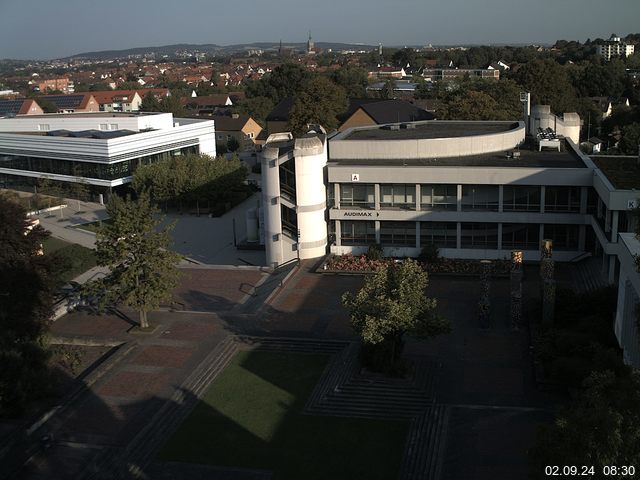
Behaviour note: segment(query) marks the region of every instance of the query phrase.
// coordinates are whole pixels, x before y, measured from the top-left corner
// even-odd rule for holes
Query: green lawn
[[[107,224],[111,223],[111,219],[106,219],[106,220],[87,223],[75,226],[75,228],[77,228],[87,230],[95,233],[99,227],[103,224]]]
[[[96,265],[96,259],[94,250],[75,244],[70,243],[50,236],[44,241],[43,248],[45,255],[51,255],[60,259],[62,267],[61,280],[67,282],[88,270]]]
[[[319,355],[261,352],[241,352],[236,355],[231,363],[209,388],[195,409],[158,455],[162,460],[209,464],[223,466],[271,470],[275,472],[274,478],[291,480],[308,479],[392,479],[398,476],[408,428],[408,421],[371,420],[312,416],[301,414],[306,401],[327,364],[328,357]]]

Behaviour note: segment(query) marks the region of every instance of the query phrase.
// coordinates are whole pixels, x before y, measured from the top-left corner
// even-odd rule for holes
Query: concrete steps
[[[444,432],[448,421],[449,411],[447,406],[434,404],[412,421],[405,449],[405,456],[400,475],[400,480],[435,480],[439,478],[442,463],[441,459],[444,451]]]

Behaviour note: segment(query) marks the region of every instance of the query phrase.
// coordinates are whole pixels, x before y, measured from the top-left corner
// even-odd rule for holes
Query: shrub
[[[383,248],[380,244],[375,243],[369,245],[367,253],[367,258],[370,260],[374,261],[378,261],[384,259],[384,255]]]
[[[438,247],[434,244],[430,242],[423,246],[420,254],[418,258],[420,262],[430,264],[437,263],[439,260],[439,251]]]

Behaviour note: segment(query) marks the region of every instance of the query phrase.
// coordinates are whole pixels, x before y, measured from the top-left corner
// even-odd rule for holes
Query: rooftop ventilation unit
[[[406,123],[401,125],[401,128],[408,129],[415,129],[415,127],[416,127],[414,123]]]
[[[396,125],[398,124],[394,125],[390,125],[389,129],[393,131],[396,130],[400,130],[400,125]]]

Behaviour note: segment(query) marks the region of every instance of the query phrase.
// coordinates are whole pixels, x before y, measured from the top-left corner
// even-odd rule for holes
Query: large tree
[[[24,208],[0,195],[0,280],[0,414],[13,415],[20,414],[29,401],[47,392],[47,367],[48,353],[45,345],[44,338],[52,313],[53,293],[56,286],[54,266],[49,256],[40,255],[41,245],[48,233],[38,226],[32,227],[27,223]]]
[[[344,89],[325,77],[315,77],[304,84],[303,89],[296,95],[289,119],[289,125],[294,133],[299,135],[305,133],[308,124],[321,124],[328,132],[336,129],[339,123],[336,117],[347,109],[347,98]]]
[[[342,303],[349,312],[352,326],[361,337],[363,342],[363,359],[368,366],[376,370],[396,372],[403,367],[401,357],[405,334],[417,337],[430,338],[450,331],[450,324],[436,313],[437,301],[426,296],[428,277],[417,262],[408,259],[401,263],[384,267],[366,279],[364,286],[354,295],[347,291],[342,297]]]
[[[527,91],[531,93],[532,103],[536,105],[550,105],[552,111],[557,114],[576,111],[576,95],[575,90],[570,80],[567,68],[550,59],[541,60],[537,59],[527,63],[518,70],[514,75],[514,79]]]
[[[535,474],[534,478],[546,478],[544,466],[549,465],[587,465],[595,467],[595,474],[589,478],[599,479],[610,478],[602,472],[604,466],[635,466],[636,470],[640,464],[640,380],[639,374],[626,370],[626,374],[617,376],[611,371],[594,371],[585,382],[584,387],[573,404],[557,417],[553,425],[543,429],[533,450]],[[636,478],[632,475],[622,476],[620,470],[618,478]]]
[[[122,303],[136,309],[139,314],[140,326],[144,328],[148,327],[147,313],[159,307],[161,301],[169,299],[179,277],[177,266],[181,256],[169,249],[170,243],[169,231],[173,227],[159,228],[161,220],[156,217],[157,211],[152,205],[150,197],[147,192],[142,192],[136,201],[129,198],[123,199],[114,195],[106,208],[111,219],[110,223],[105,223],[96,233],[96,245],[98,264],[109,268],[110,273],[90,286],[93,291],[105,293],[103,303]]]

